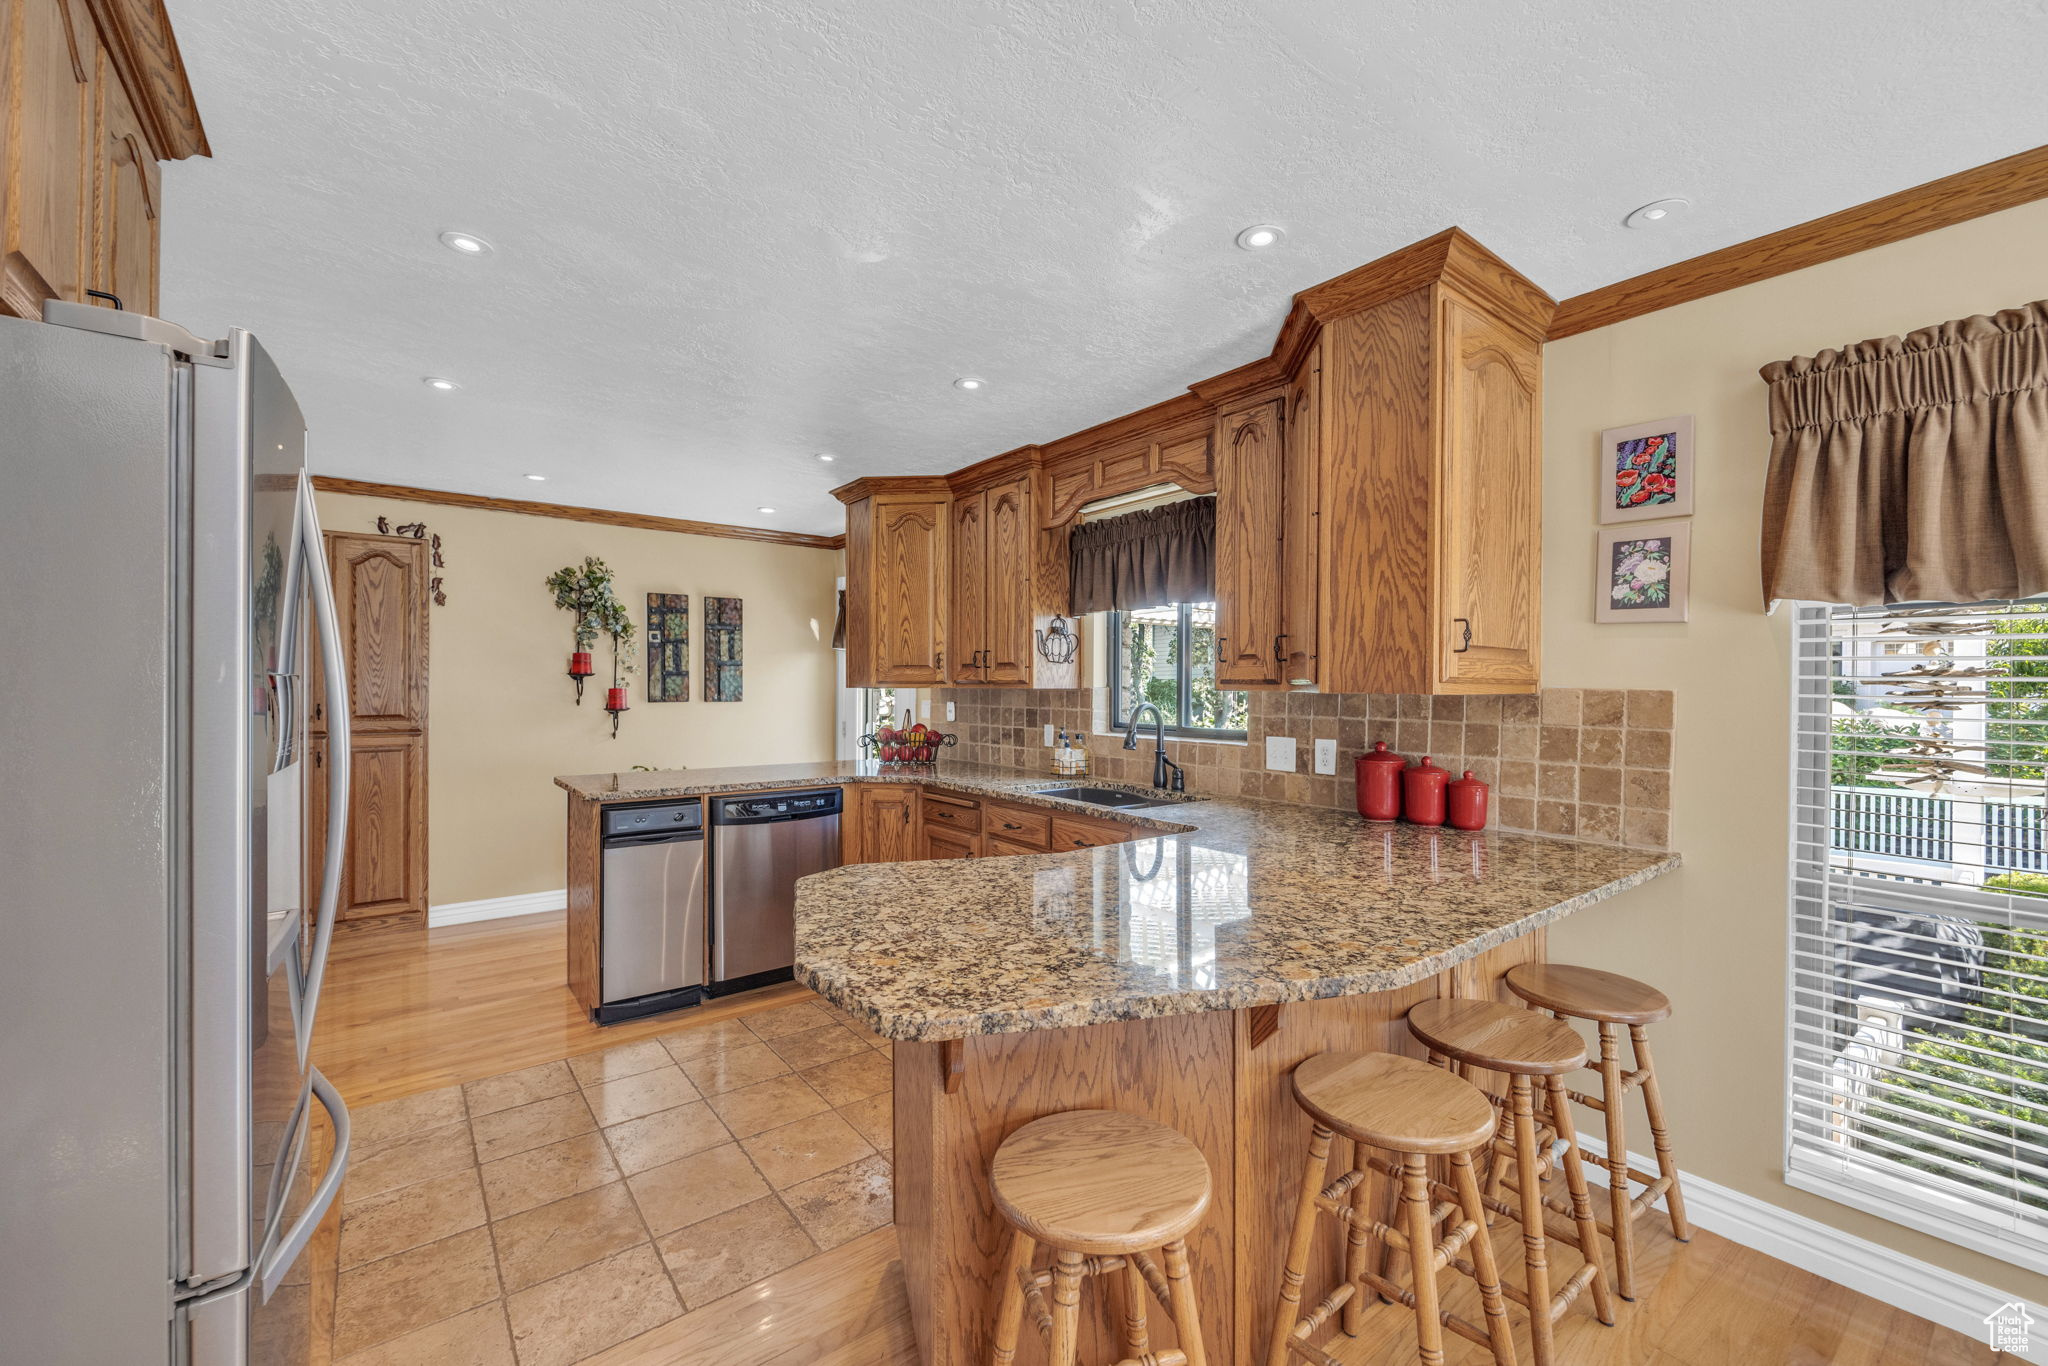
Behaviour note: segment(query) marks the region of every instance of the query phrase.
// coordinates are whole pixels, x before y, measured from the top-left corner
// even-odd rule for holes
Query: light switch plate
[[[1313,770],[1316,774],[1333,775],[1337,772],[1337,742],[1333,739],[1316,739],[1313,743]]]
[[[946,715],[945,719],[950,722],[956,720],[956,704],[950,700],[946,704]]]
[[[1297,767],[1297,741],[1292,737],[1273,736],[1266,739],[1266,769],[1293,773]]]
[[[1048,722],[1044,727],[1044,745],[1051,748],[1055,743],[1055,726]]]

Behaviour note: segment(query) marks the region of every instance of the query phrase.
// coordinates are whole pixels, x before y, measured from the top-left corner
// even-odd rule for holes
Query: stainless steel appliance
[[[710,994],[722,995],[790,979],[793,965],[795,881],[805,875],[839,866],[841,794],[839,789],[715,798],[710,805],[713,834]]]
[[[704,996],[706,940],[704,839],[701,801],[694,798],[657,804],[606,807],[602,826],[600,1004],[594,1016],[602,1024],[696,1004]]]
[[[349,1152],[347,1110],[308,1058],[339,889],[348,807],[346,677],[296,401],[257,339],[240,329],[215,342],[145,316],[51,302],[43,324],[0,317],[0,762],[0,858],[7,943],[0,974],[0,1357],[47,1366],[288,1366],[310,1356],[313,1289],[298,1256],[338,1190]],[[310,881],[302,864],[307,640],[317,630],[332,709],[324,867]],[[314,1143],[316,1109],[328,1114],[331,1145]]]

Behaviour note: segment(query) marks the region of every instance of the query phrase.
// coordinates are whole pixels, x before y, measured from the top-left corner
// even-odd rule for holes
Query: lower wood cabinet
[[[1051,849],[1061,851],[1105,846],[1124,842],[1136,832],[1133,827],[1116,823],[1055,816],[1050,822]]]
[[[1136,828],[1122,822],[1056,815],[1048,810],[980,800],[953,793],[892,784],[854,784],[845,789],[847,818],[842,825],[842,863],[878,863],[1033,854],[1121,843],[1136,836]]]
[[[842,861],[846,863],[880,863],[912,861],[922,856],[914,821],[919,790],[911,786],[862,784],[849,788],[847,806],[853,816],[850,822],[842,821]]]
[[[983,837],[982,852],[984,856],[994,857],[1042,854],[1048,851],[1041,845],[1020,843],[991,835]]]
[[[980,853],[979,838],[942,827],[926,826],[922,832],[922,857],[926,859],[956,859],[977,857]]]
[[[994,804],[984,805],[982,827],[985,841],[1017,845],[1029,850],[1042,851],[1049,848],[1051,814],[1046,810]]]

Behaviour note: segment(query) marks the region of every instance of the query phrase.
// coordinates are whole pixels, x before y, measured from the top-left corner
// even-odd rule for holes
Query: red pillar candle
[[[606,710],[615,712],[629,709],[626,696],[627,689],[623,686],[615,686],[607,689]]]
[[[1473,831],[1484,829],[1487,821],[1489,790],[1488,785],[1475,777],[1473,771],[1466,770],[1461,779],[1448,782],[1446,789],[1446,803],[1447,823],[1455,829]]]
[[[1446,816],[1446,787],[1449,775],[1447,771],[1433,764],[1429,756],[1424,756],[1419,763],[1406,769],[1403,774],[1403,816],[1408,822],[1428,826],[1441,826]]]
[[[577,651],[572,653],[568,672],[573,677],[587,677],[592,675],[594,671],[591,652],[585,651]]]
[[[1372,752],[1359,756],[1356,762],[1357,805],[1360,814],[1366,821],[1391,822],[1400,818],[1402,806],[1402,776],[1406,763],[1399,755],[1390,751],[1386,741],[1375,742]]]

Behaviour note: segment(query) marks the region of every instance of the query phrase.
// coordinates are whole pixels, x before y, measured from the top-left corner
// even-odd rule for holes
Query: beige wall
[[[327,530],[374,531],[379,514],[399,523],[422,520],[444,539],[446,605],[430,609],[429,851],[430,901],[434,906],[564,887],[563,793],[551,783],[553,775],[650,767],[691,767],[829,759],[833,752],[836,658],[831,646],[838,552],[353,496],[320,495],[320,515]],[[548,574],[587,555],[603,557],[615,573],[620,594],[640,632],[629,709],[614,742],[602,704],[610,669],[608,645],[601,640],[581,707],[564,672],[572,645],[570,617],[555,607],[543,582]],[[693,637],[690,702],[650,704],[645,700],[645,595],[651,591],[690,593]],[[736,704],[702,701],[702,600],[705,593],[744,599],[744,700]]]
[[[1552,931],[1553,956],[1639,975],[1668,989],[1678,1014],[1657,1031],[1660,1069],[1672,1094],[1679,1159],[1688,1171],[2038,1302],[2048,1302],[2048,1279],[1785,1186],[1781,1174],[1789,788],[1789,611],[1766,618],[1758,605],[1761,485],[1769,450],[1763,363],[2048,298],[2048,203],[2038,203],[1552,344],[1545,350],[1545,684],[1552,687],[1667,688],[1676,691],[1674,844],[1687,858],[1683,872],[1575,916]],[[1601,429],[1676,414],[1696,416],[1700,474],[1693,528],[1691,619],[1687,624],[1598,626],[1592,620],[1597,435]],[[1630,1129],[1637,1152],[1649,1151],[1639,1110]]]

